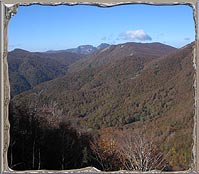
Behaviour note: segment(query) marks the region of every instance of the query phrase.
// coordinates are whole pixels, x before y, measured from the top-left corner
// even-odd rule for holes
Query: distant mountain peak
[[[77,47],[82,49],[86,48],[93,48],[93,45],[81,45]]]
[[[107,47],[111,45],[106,43],[102,43],[96,47],[98,48],[96,49],[102,49]]]
[[[12,51],[10,52],[21,53],[31,53],[28,51],[23,49],[17,48]]]
[[[89,54],[97,50],[96,47],[95,47],[91,45],[79,45],[81,46],[76,47],[78,48],[68,49],[71,50],[80,54]]]
[[[89,45],[81,45],[76,48],[67,49],[66,51],[75,53],[87,55],[92,53],[100,49],[102,49],[108,46],[109,46],[109,44],[103,43],[100,44],[100,45],[96,47],[92,45],[87,44]]]
[[[106,48],[106,47],[110,46],[110,45],[106,43],[102,43],[96,47],[92,45],[88,44],[82,45],[77,46],[79,47],[73,48],[72,48],[64,50],[50,50],[46,52],[53,53],[64,52],[68,52],[80,54],[87,55],[92,53],[100,49]]]

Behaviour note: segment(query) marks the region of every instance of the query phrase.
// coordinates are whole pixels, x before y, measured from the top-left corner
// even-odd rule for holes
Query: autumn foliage
[[[91,142],[91,149],[95,155],[96,159],[101,165],[104,170],[111,170],[118,169],[143,171],[158,170],[162,170],[169,165],[168,164],[165,157],[158,147],[155,143],[152,136],[148,137],[145,134],[145,132],[137,132],[132,133],[132,131],[124,129],[116,129],[114,130],[109,128],[101,131],[99,137],[94,140],[94,142]]]
[[[117,138],[118,132],[115,130],[110,129],[106,129],[101,131],[99,136],[98,137],[94,139],[94,141],[89,144],[91,144],[91,148],[93,152],[94,156],[97,161],[101,166],[103,170],[109,170],[107,171],[114,170],[118,170],[122,168],[122,164],[120,158],[120,154],[118,150],[118,143]]]

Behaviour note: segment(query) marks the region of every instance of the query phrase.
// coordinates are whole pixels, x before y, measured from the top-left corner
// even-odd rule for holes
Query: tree
[[[163,154],[155,143],[154,141],[154,137],[152,136],[146,136],[146,132],[145,131],[132,133],[131,131],[123,131],[122,136],[123,134],[123,136],[119,138],[118,147],[118,152],[120,153],[121,157],[120,159],[126,170],[151,171],[149,170],[162,170],[166,167],[167,163],[165,158]]]
[[[24,126],[29,126],[27,130],[26,137],[29,137],[29,142],[30,140],[28,147],[23,148],[26,149],[30,148],[28,156],[32,158],[28,161],[30,161],[32,165],[27,168],[34,169],[40,169],[42,168],[42,164],[43,154],[41,149],[44,142],[45,135],[48,129],[57,129],[63,116],[63,110],[58,108],[58,103],[55,101],[50,101],[45,103],[47,104],[41,104],[42,93],[43,91],[42,90],[38,92],[35,92],[30,100],[28,101],[26,106],[23,112],[26,117],[24,117],[28,119],[28,124]],[[23,125],[22,130],[26,129]]]
[[[117,149],[117,135],[116,137],[117,131],[110,129],[105,129],[100,132],[100,135],[96,138],[90,143],[91,149],[93,152],[95,158],[102,168],[102,170],[110,171],[113,170],[117,170],[121,168],[121,163],[119,159],[119,153]]]
[[[117,170],[121,169],[130,170],[144,171],[157,170],[163,170],[167,166],[167,162],[163,154],[158,147],[157,142],[154,141],[155,136],[151,135],[146,136],[146,128],[139,132],[137,131],[132,131],[124,129],[113,129],[109,128],[101,131],[99,137],[94,139],[91,143],[91,148],[95,156],[95,158],[101,166],[103,170]]]

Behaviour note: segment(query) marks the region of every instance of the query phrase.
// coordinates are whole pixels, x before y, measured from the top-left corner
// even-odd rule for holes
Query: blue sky
[[[16,15],[11,18],[8,31],[9,47],[9,51],[14,49],[19,48],[31,51],[41,51],[65,49],[76,47],[80,45],[89,44],[96,46],[103,43],[115,44],[129,42],[159,42],[174,46],[179,48],[193,41],[195,36],[193,13],[192,8],[186,5],[164,6],[145,5],[135,4],[123,5],[106,8],[102,8],[94,6],[82,5],[68,6],[64,5],[56,6],[43,6],[39,5],[25,6],[20,6]]]

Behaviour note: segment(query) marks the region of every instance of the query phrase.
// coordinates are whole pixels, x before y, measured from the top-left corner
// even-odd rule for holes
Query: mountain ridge
[[[52,53],[30,52],[25,50],[19,49],[15,49],[15,50],[8,53],[8,60],[9,76],[11,84],[11,97],[22,92],[27,90],[42,82],[54,79],[55,78],[63,75],[67,73],[68,69],[68,66],[74,62],[82,58],[84,56],[74,53]]]
[[[69,71],[66,75],[56,78],[50,81],[39,84],[32,89],[15,96],[11,102],[12,109],[11,113],[17,117],[21,117],[21,113],[25,113],[24,109],[29,108],[28,102],[30,98],[40,107],[46,106],[55,101],[62,113],[62,119],[80,134],[84,134],[88,133],[92,135],[99,134],[101,130],[110,129],[129,129],[133,134],[136,130],[141,131],[142,127],[146,127],[147,133],[153,133],[155,136],[154,141],[158,144],[160,149],[166,154],[169,165],[172,170],[187,170],[191,162],[193,124],[194,104],[194,96],[193,83],[194,79],[193,56],[194,42],[181,49],[175,49],[157,44],[143,44],[141,48],[139,44],[120,44],[116,46],[111,46],[97,51],[68,66],[75,69]],[[52,118],[46,116],[46,122]],[[36,99],[35,94],[39,94]],[[24,117],[29,117],[26,113]],[[166,49],[159,49],[164,47]]]
[[[169,54],[171,52],[176,50],[176,48],[164,44],[158,43],[143,43],[127,42],[127,43],[115,45],[109,45],[109,46],[102,49],[96,51],[77,62],[73,64],[69,67],[69,72],[74,72],[91,65],[92,64],[95,68],[95,66],[99,66],[105,62],[105,63],[110,62],[114,59],[115,60],[119,60],[121,56],[121,58],[127,57],[138,56],[141,58],[148,56],[149,61],[154,58],[160,57],[163,55]]]
[[[63,51],[53,52],[32,52],[18,48],[8,53],[8,59],[10,76],[11,86],[11,97],[22,92],[27,90],[42,82],[48,81],[61,76],[69,72],[70,73],[77,70],[80,70],[90,64],[89,62],[92,62],[93,66],[97,65],[97,66],[113,57],[113,56],[118,57],[118,55],[121,55],[120,50],[118,52],[116,49],[116,53],[112,55],[111,52],[109,58],[105,58],[103,55],[110,51],[109,48],[111,48],[115,53],[114,49],[120,47],[126,46],[131,48],[125,50],[128,52],[134,49],[139,50],[140,43],[127,43],[116,45],[111,45],[103,43],[96,47],[95,48],[95,52],[91,53],[88,55],[69,52],[67,50]],[[160,47],[160,49],[164,48],[167,53],[171,51],[175,50],[175,48],[163,44],[157,43],[151,43],[147,44],[144,44],[146,48],[149,44],[152,50],[158,49],[155,47]],[[98,60],[92,55],[98,55]],[[127,55],[124,50],[121,54]],[[161,50],[158,56],[162,54]],[[90,54],[91,58],[89,61],[89,56]],[[92,60],[97,60],[97,63]],[[73,64],[77,61],[79,63]],[[78,60],[82,59],[82,61],[78,61]],[[102,59],[99,57],[104,57]]]
[[[81,45],[75,48],[71,48],[64,50],[52,50],[46,51],[51,53],[64,52],[69,52],[74,53],[87,55],[92,53],[96,51],[97,50],[102,49],[110,45],[106,43],[101,43],[101,44],[95,47],[96,46],[90,45]]]

